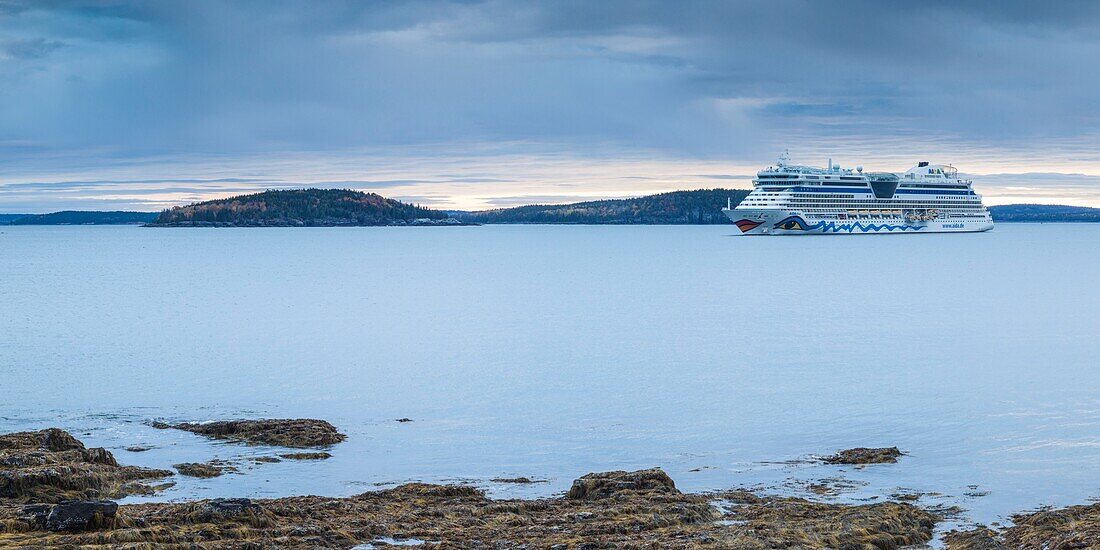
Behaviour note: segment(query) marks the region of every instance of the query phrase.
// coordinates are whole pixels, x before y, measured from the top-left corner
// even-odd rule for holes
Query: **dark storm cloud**
[[[922,143],[955,154],[978,148],[994,158],[999,148],[1024,149],[1040,159],[1069,147],[1079,152],[1068,161],[1100,166],[1100,155],[1089,147],[1100,131],[1100,4],[1093,2],[821,2],[789,1],[592,2],[124,2],[0,2],[0,162],[78,153],[89,159],[134,159],[188,153],[232,156],[271,151],[315,152],[416,145],[509,142],[562,144],[576,155],[598,156],[610,150],[656,150],[678,157],[760,161],[784,146],[817,154],[831,142],[895,157]],[[510,174],[486,173],[486,181],[509,179]]]

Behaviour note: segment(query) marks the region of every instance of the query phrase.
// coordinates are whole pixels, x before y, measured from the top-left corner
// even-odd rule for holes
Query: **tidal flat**
[[[106,448],[89,448],[65,431],[54,429],[0,435],[0,546],[13,548],[58,547],[128,547],[139,546],[206,548],[234,547],[343,548],[418,545],[446,548],[776,548],[780,547],[889,549],[927,545],[934,539],[935,527],[954,511],[922,508],[905,498],[866,504],[837,504],[735,490],[690,494],[679,491],[672,479],[661,469],[591,473],[578,477],[564,495],[535,499],[489,499],[483,490],[468,485],[412,483],[342,498],[305,496],[271,499],[219,498],[169,503],[122,504],[112,500],[134,494],[152,494],[170,487],[172,472],[121,465]],[[997,531],[982,525],[948,532],[942,539],[948,549],[1033,548],[1086,548],[1100,544],[1100,508],[1099,504],[1015,515],[1012,526]],[[281,440],[297,448],[329,446],[299,429],[303,424],[331,426],[324,422],[299,419],[212,423],[212,438],[225,434],[225,425],[264,426],[268,429],[245,433],[234,441],[292,431],[299,437]],[[896,463],[896,449],[859,449],[821,459],[830,463],[867,464]],[[191,471],[205,464],[176,464],[180,476],[216,477]],[[188,423],[176,428],[204,434]]]

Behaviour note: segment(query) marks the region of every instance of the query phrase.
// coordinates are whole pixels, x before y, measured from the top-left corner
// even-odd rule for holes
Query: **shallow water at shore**
[[[728,226],[675,227],[503,226],[442,228],[152,229],[133,227],[0,227],[0,358],[5,398],[0,405],[0,431],[58,426],[87,443],[109,447],[123,463],[156,467],[221,458],[241,461],[241,472],[210,479],[181,478],[157,499],[227,496],[346,495],[409,480],[473,482],[499,497],[558,493],[583,472],[662,466],[682,489],[695,491],[745,486],[810,496],[809,481],[840,477],[839,500],[880,499],[897,492],[937,492],[922,503],[961,505],[970,519],[986,522],[1038,505],[1078,503],[1100,495],[1100,351],[1100,295],[1093,281],[1100,265],[1100,224],[1001,225],[986,234],[734,239]],[[258,416],[326,418],[350,436],[327,460],[252,464],[247,457],[276,454],[279,450],[214,442],[192,434],[148,427],[148,419],[200,420]],[[898,463],[858,469],[812,463],[806,459],[850,446],[896,446],[910,453]],[[528,485],[493,484],[491,478],[519,476],[547,481]],[[154,447],[138,454],[122,450],[137,443]]]

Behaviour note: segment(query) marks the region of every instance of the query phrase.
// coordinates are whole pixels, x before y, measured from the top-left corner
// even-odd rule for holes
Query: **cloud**
[[[403,163],[406,147],[469,158],[504,144],[525,143],[535,164],[568,159],[583,166],[595,158],[631,162],[640,156],[693,161],[720,174],[767,164],[785,147],[798,159],[842,158],[847,162],[902,170],[919,157],[947,159],[975,173],[1058,171],[1100,174],[1100,115],[1095,98],[1100,81],[1100,3],[892,3],[853,1],[824,4],[796,0],[729,2],[531,2],[519,0],[432,2],[411,0],[380,3],[208,2],[182,4],[137,2],[13,2],[0,12],[0,182],[111,180],[117,172],[143,166],[179,183],[211,174],[241,178],[220,168],[256,165],[249,159],[276,159],[270,175],[295,182],[421,180],[422,195],[466,185],[524,187],[546,175],[514,174],[490,162],[458,183],[433,168],[388,176],[379,166]],[[341,172],[321,165],[333,159],[367,169]],[[362,162],[352,159],[355,151],[384,152]],[[0,187],[0,206],[12,203],[11,188]],[[37,179],[60,159],[66,168]],[[550,181],[544,185],[584,185],[582,181]]]
[[[47,56],[52,52],[64,46],[63,42],[41,38],[34,39],[25,39],[9,41],[0,46],[0,58],[19,60],[35,60],[43,58]]]

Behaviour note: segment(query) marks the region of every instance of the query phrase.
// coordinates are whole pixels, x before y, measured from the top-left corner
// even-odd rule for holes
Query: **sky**
[[[679,189],[751,186],[751,176],[787,149],[799,164],[824,166],[829,158],[845,166],[902,172],[922,160],[952,164],[971,177],[989,205],[1019,202],[1100,205],[1100,2],[1024,2],[614,1],[311,2],[191,1],[168,2],[0,0],[0,212],[35,213],[66,209],[159,210],[174,205],[276,188],[329,187],[360,189],[432,207],[473,209],[629,196]]]

